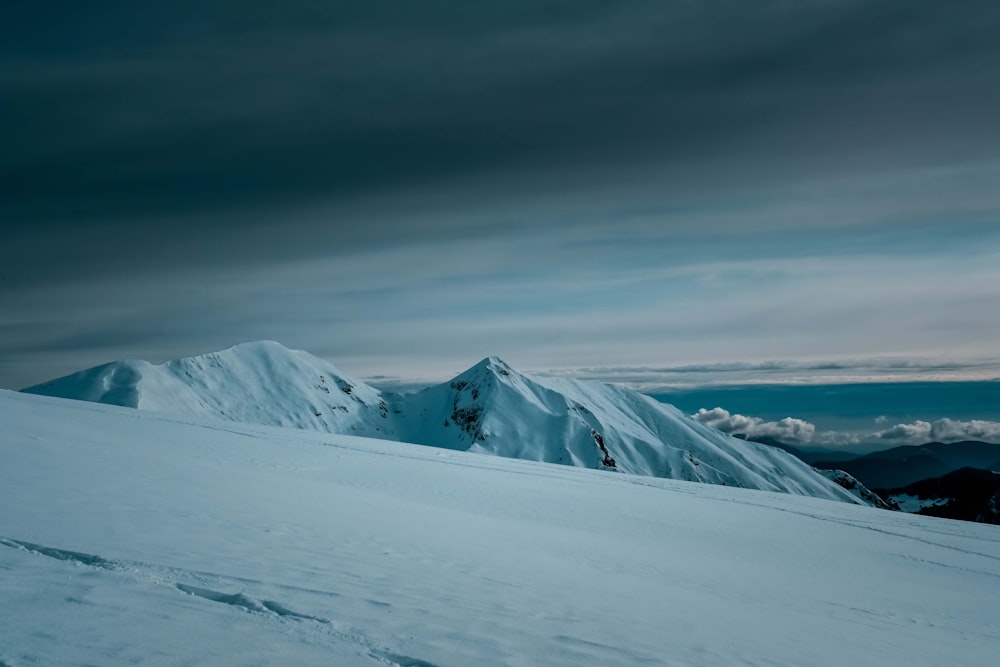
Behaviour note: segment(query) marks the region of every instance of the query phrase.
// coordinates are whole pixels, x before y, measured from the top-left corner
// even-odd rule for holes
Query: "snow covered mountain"
[[[23,390],[30,393],[92,401],[161,412],[379,438],[522,459],[722,485],[782,492],[877,505],[877,497],[846,475],[828,478],[793,456],[775,448],[729,437],[648,396],[612,385],[521,374],[496,357],[487,358],[450,381],[409,395],[389,395],[346,375],[331,364],[304,352],[288,350],[274,341],[241,344],[220,352],[154,365],[141,361],[119,361]]]
[[[639,393],[611,385],[560,378],[530,376],[517,372],[499,358],[489,357],[451,381],[403,398],[398,430],[404,441],[493,454],[511,458],[615,470],[636,474],[853,501],[858,497],[787,453],[755,443],[734,439],[699,423],[677,409]]]
[[[221,418],[231,421],[396,439],[389,425],[388,407],[378,390],[345,374],[328,362],[302,351],[292,350],[272,341],[258,341],[237,345],[222,351],[171,361],[157,365],[139,360],[123,360],[103,365],[22,390],[27,393],[95,402],[167,413]]]
[[[991,665],[1000,651],[1000,533],[995,526],[951,521],[799,496],[620,474],[304,430],[236,423],[0,391],[0,665],[66,667],[84,665],[274,665],[362,667],[547,666],[724,665]]]

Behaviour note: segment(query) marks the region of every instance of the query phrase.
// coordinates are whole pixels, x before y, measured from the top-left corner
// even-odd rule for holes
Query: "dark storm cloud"
[[[997,142],[985,132],[1000,112],[997,84],[999,9],[994,1],[936,2],[562,2],[452,3],[439,2],[303,2],[45,3],[7,5],[0,22],[0,124],[4,148],[0,156],[1,217],[8,239],[2,258],[14,283],[137,268],[128,252],[146,248],[141,263],[245,261],[278,255],[312,254],[320,241],[344,249],[380,242],[495,231],[496,220],[412,225],[393,218],[391,202],[380,217],[335,216],[333,222],[302,219],[296,207],[338,204],[490,174],[492,195],[518,192],[517,173],[530,170],[536,188],[590,180],[609,181],[646,163],[682,165],[714,158],[726,177],[760,170],[760,164],[821,150],[827,155],[875,155],[973,153]]]
[[[985,0],[893,0],[534,2],[132,2],[5,3],[0,14],[0,385],[18,386],[125,355],[161,360],[264,337],[358,364],[358,372],[413,375],[500,352],[525,365],[668,364],[787,357],[872,356],[896,350],[986,356],[984,331],[996,330],[995,245],[1000,166],[1000,39],[1000,4]]]

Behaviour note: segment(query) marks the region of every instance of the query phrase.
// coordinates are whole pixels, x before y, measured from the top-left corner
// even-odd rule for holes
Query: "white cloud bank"
[[[931,422],[919,420],[906,424],[897,424],[889,428],[868,433],[854,433],[839,431],[816,431],[815,425],[802,419],[787,417],[777,421],[766,421],[758,417],[734,414],[720,407],[710,409],[701,408],[692,416],[695,420],[731,435],[740,435],[752,438],[768,437],[791,444],[817,444],[838,446],[884,441],[891,445],[920,444],[931,442],[956,442],[966,440],[977,440],[991,442],[1000,442],[1000,422],[985,420],[972,420],[964,421],[945,418]],[[879,417],[875,423],[885,423],[885,417]]]
[[[919,420],[909,424],[898,424],[888,429],[876,433],[877,439],[886,440],[897,440],[909,443],[916,441],[923,443],[932,441],[945,442],[953,442],[965,440],[1000,441],[1000,422],[981,420],[960,421],[945,418],[930,422]]]
[[[728,434],[741,435],[753,438],[760,437],[769,437],[788,442],[807,443],[812,440],[815,432],[815,425],[804,420],[788,417],[775,421],[767,422],[760,418],[731,413],[720,407],[709,410],[701,408],[696,414],[692,415],[694,419]]]

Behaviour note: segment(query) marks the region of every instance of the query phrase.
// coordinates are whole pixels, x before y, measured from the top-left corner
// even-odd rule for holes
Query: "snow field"
[[[1000,649],[1000,536],[995,527],[895,513],[820,499],[551,465],[378,440],[158,414],[0,391],[0,662],[11,667],[32,664],[297,664],[457,666],[466,665],[696,665],[991,664]]]

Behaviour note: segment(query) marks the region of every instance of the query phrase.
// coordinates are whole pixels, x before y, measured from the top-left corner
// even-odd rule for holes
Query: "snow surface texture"
[[[449,382],[410,395],[387,395],[339,371],[334,365],[303,352],[289,350],[272,341],[241,344],[220,352],[153,365],[143,361],[118,361],[23,390],[30,393],[92,401],[180,415],[223,418],[231,421],[301,428],[481,452],[506,457],[754,489],[769,490],[871,505],[875,496],[854,479],[854,486],[838,483],[777,448],[732,438],[696,421],[680,411],[637,392],[605,384],[520,374],[498,358],[489,357]]]
[[[0,663],[7,665],[153,664],[158,665],[402,665],[417,667],[577,665],[991,665],[1000,653],[1000,532],[993,526],[924,517],[811,498],[542,464],[393,442],[162,414],[0,391]]]

